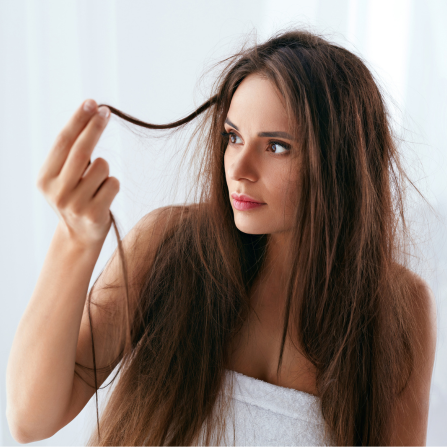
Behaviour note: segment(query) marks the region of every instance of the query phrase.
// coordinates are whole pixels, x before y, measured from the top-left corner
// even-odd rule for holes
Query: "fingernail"
[[[86,100],[83,107],[86,112],[90,112],[94,111],[95,107],[95,102],[93,100],[89,99],[87,100]]]
[[[99,114],[103,117],[107,119],[110,114],[110,110],[107,107],[103,106],[102,106],[97,110],[99,110]]]

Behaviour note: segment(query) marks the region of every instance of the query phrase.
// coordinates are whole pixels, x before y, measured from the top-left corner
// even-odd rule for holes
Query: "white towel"
[[[331,445],[330,439],[324,436],[325,424],[321,413],[320,398],[304,392],[271,384],[230,370],[226,370],[224,392],[231,400],[230,412],[226,415],[227,421],[227,429],[225,439],[221,440],[220,445],[258,446],[299,445]],[[233,393],[229,394],[231,381],[233,380]]]

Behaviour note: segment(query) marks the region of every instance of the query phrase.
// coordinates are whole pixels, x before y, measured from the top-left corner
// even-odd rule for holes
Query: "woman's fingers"
[[[73,192],[73,202],[76,202],[80,208],[87,206],[103,183],[109,176],[109,167],[108,162],[104,159],[98,156],[88,167],[84,173],[84,175]]]
[[[70,230],[70,236],[77,242],[85,246],[105,240],[110,227],[110,205],[119,190],[119,181],[115,178],[109,178],[109,167],[106,160],[99,158],[90,163],[91,155],[110,117],[110,110],[105,106],[101,106],[96,113],[89,113],[81,107],[74,114],[72,118],[58,136],[40,173],[37,185],[60,218]]]
[[[100,137],[106,126],[111,113],[107,107],[102,106],[96,114],[91,118],[74,143],[59,174],[59,179],[68,191],[73,190],[79,182],[89,163],[93,151]]]
[[[97,105],[95,101],[91,99],[86,99],[76,111],[58,135],[54,143],[49,152],[47,157],[42,166],[39,177],[45,177],[45,179],[50,179],[55,177],[59,174],[76,139],[92,117],[97,111]]]
[[[115,197],[118,193],[120,189],[120,182],[116,177],[110,176],[104,181],[94,197],[92,201],[92,209],[99,213],[100,216],[103,212],[108,212]]]

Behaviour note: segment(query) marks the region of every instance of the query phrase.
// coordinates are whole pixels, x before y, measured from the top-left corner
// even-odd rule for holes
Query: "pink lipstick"
[[[233,199],[233,205],[236,210],[244,211],[245,210],[251,209],[258,208],[265,204],[265,203],[259,201],[255,199],[250,196],[243,194],[232,193],[231,196]]]

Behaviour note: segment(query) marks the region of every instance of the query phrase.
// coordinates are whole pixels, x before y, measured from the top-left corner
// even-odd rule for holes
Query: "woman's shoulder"
[[[155,231],[165,230],[179,223],[187,216],[196,211],[197,207],[197,204],[178,205],[169,205],[156,208],[144,215],[137,223],[135,227],[141,229],[144,233],[148,230]]]
[[[436,343],[437,327],[437,309],[435,296],[427,281],[413,271],[408,270],[408,276],[413,283],[415,292],[413,297],[414,311],[417,315],[418,326],[423,336],[422,340],[426,349],[434,352]]]
[[[436,351],[437,325],[436,299],[427,281],[414,272],[401,266],[399,270],[407,281],[408,295],[405,297],[411,305],[411,309],[414,319],[416,332],[413,342],[415,353],[413,371],[405,388],[393,408],[390,426],[390,439],[388,445],[424,445],[426,436],[430,389]]]
[[[428,311],[433,311],[436,307],[436,302],[435,297],[431,288],[426,280],[416,273],[408,268],[396,263],[394,274],[399,275],[404,279],[404,283],[408,286],[408,289],[413,291],[412,297],[416,304],[420,306],[424,306]]]
[[[408,290],[409,298],[412,302],[414,311],[419,316],[418,320],[423,322],[425,319],[425,324],[430,326],[436,323],[436,300],[433,292],[427,281],[418,274],[403,265],[395,263],[394,265],[393,276],[397,279],[402,279],[401,284],[405,285],[405,290]]]

